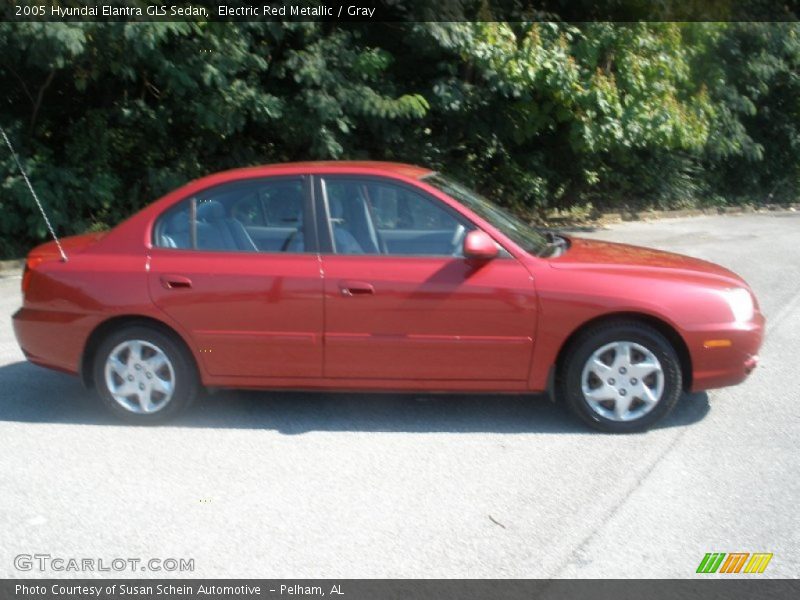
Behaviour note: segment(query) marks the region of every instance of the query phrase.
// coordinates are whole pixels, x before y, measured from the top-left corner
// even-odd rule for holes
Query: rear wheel
[[[140,325],[131,325],[112,333],[103,340],[96,352],[93,372],[95,384],[101,401],[112,413],[128,421],[142,424],[159,422],[174,416],[193,401],[199,390],[199,379],[192,359],[182,345],[171,336],[156,329]]]
[[[671,344],[656,329],[634,321],[617,321],[600,325],[585,332],[572,344],[562,363],[559,375],[559,390],[571,410],[592,427],[603,431],[619,433],[643,431],[664,417],[673,409],[681,394],[682,376],[679,360]]]

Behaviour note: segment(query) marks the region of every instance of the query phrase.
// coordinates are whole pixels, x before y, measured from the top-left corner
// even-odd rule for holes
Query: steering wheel
[[[462,256],[463,250],[462,245],[467,232],[466,228],[463,224],[459,223],[456,228],[453,236],[451,242],[453,248],[452,252],[452,256],[458,257]]]

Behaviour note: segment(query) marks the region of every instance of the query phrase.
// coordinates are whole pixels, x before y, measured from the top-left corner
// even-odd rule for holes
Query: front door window
[[[324,188],[327,201],[335,253],[347,255],[354,254],[408,256],[459,256],[467,222],[453,211],[436,200],[420,192],[399,184],[370,178],[359,179],[342,177],[324,179]]]

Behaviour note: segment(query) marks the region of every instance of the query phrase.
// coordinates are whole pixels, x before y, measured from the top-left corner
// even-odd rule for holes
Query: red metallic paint
[[[533,282],[526,268],[513,258],[474,263],[465,259],[379,256],[323,256],[322,261],[325,277],[325,376],[329,378],[363,378],[367,379],[454,380],[459,388],[474,380],[503,380],[525,389],[530,367],[537,308]],[[358,277],[374,286],[374,293],[354,296],[343,292],[346,277]]]
[[[245,377],[321,377],[323,368],[322,342],[323,320],[322,276],[318,256],[311,254],[237,254],[233,258],[229,252],[201,252],[153,248],[150,252],[150,269],[148,277],[150,296],[157,307],[188,329],[204,368],[210,376]],[[176,274],[188,280],[191,287],[175,288],[165,286],[165,282],[176,279]]]
[[[465,257],[481,260],[488,260],[494,258],[498,255],[498,249],[496,244],[492,238],[482,231],[478,230],[473,230],[466,234],[464,241],[464,248],[463,252]]]
[[[623,245],[570,238],[570,249],[557,259],[531,257],[491,225],[420,179],[431,171],[407,165],[372,162],[330,162],[277,165],[234,170],[205,177],[173,191],[105,234],[74,236],[63,240],[70,260],[62,263],[52,242],[31,251],[23,306],[13,317],[16,336],[28,359],[35,363],[73,373],[79,372],[90,335],[102,324],[115,317],[144,317],[165,324],[183,339],[195,358],[203,384],[218,387],[528,392],[545,389],[551,369],[569,337],[588,323],[615,315],[635,315],[661,325],[688,353],[693,391],[740,383],[755,366],[765,322],[757,307],[752,320],[736,324],[720,292],[731,287],[748,287],[738,276],[717,265],[679,255]],[[490,260],[380,256],[339,256],[328,254],[280,254],[212,253],[152,248],[151,233],[155,219],[173,204],[211,186],[256,176],[362,174],[397,180],[415,186],[459,211],[508,252]],[[731,339],[731,347],[704,348],[705,339]]]

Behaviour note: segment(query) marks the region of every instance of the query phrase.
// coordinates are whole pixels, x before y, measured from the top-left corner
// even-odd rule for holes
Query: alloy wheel
[[[616,341],[602,346],[592,353],[582,369],[581,388],[586,402],[593,411],[604,418],[615,421],[632,421],[640,418],[652,411],[661,399],[664,391],[664,373],[661,363],[652,351],[640,344],[628,341]]]
[[[108,356],[104,368],[106,386],[114,400],[127,411],[138,414],[150,414],[161,410],[171,401],[175,388],[175,370],[166,353],[154,344],[143,340],[127,340],[115,346]]]

